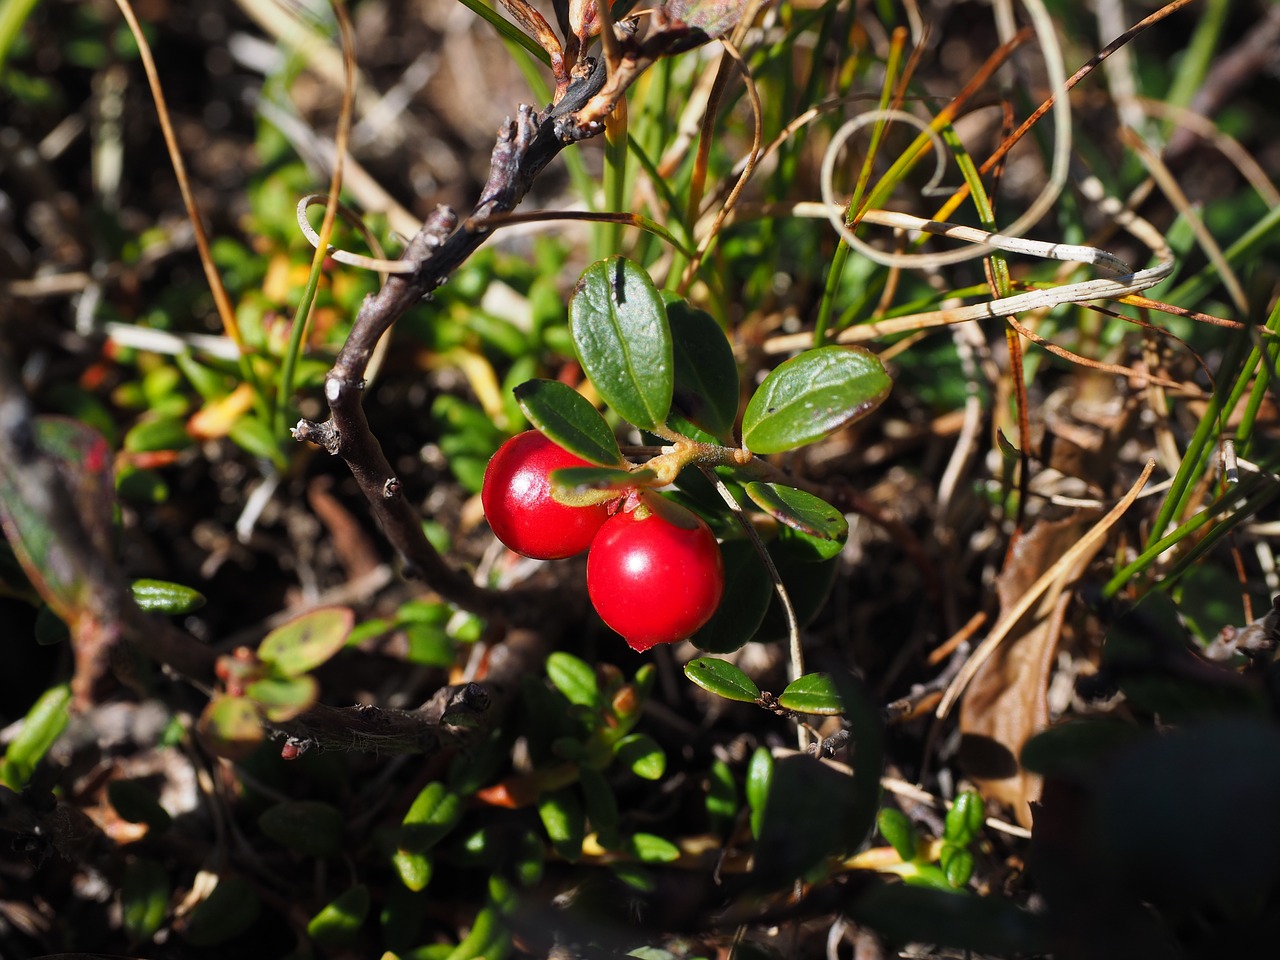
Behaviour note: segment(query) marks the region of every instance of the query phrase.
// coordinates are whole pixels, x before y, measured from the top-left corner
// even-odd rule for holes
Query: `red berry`
[[[565,450],[534,429],[520,434],[505,442],[490,460],[484,476],[481,495],[484,513],[495,535],[513,551],[534,559],[556,559],[572,556],[585,550],[609,515],[607,505],[571,506],[559,503],[552,498],[549,473],[560,468],[592,466],[588,462]]]
[[[635,512],[619,512],[604,524],[592,542],[587,565],[588,593],[599,616],[637,651],[689,637],[709,620],[719,605],[724,586],[723,562],[714,535],[703,520],[681,507],[659,497],[645,498],[646,516],[638,520]]]

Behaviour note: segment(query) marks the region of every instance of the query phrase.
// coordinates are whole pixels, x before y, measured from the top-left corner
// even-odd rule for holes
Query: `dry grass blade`
[[[1095,547],[1131,506],[1155,469],[1156,461],[1149,460],[1139,478],[1122,499],[1039,578],[972,654],[948,687],[935,713],[939,721],[947,717],[978,670],[1005,638],[1016,623],[1049,588],[1074,566],[1078,558]]]

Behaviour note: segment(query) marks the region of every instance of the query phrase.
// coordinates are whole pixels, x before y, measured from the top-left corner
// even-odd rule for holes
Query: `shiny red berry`
[[[588,593],[595,608],[606,624],[620,634],[637,651],[687,638],[707,622],[716,611],[724,590],[723,561],[714,536],[705,522],[688,511],[659,497],[645,498],[642,520],[637,518],[637,512],[620,512],[606,521],[592,542],[587,564]]]
[[[585,550],[609,515],[607,505],[571,506],[559,503],[552,498],[549,473],[560,468],[591,466],[588,462],[565,450],[534,429],[520,434],[505,442],[490,460],[483,479],[481,498],[485,515],[495,535],[513,551],[534,559],[556,559],[572,556]]]

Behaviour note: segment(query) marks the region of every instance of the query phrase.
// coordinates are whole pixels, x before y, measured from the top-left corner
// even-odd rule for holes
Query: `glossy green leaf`
[[[571,505],[584,505],[601,502],[601,493],[608,493],[617,496],[624,496],[637,487],[654,480],[656,475],[652,470],[644,469],[633,471],[603,467],[568,467],[552,471],[549,475],[553,498],[559,502]]]
[[[171,825],[171,816],[159,802],[153,789],[149,788],[140,782],[131,780],[113,780],[108,786],[108,799],[121,818],[129,822],[146,824],[152,832],[162,832]]]
[[[498,910],[492,906],[486,906],[478,912],[467,935],[454,950],[445,955],[444,960],[500,960],[507,955],[509,948],[510,936],[501,920]]]
[[[770,373],[749,401],[743,418],[742,437],[744,445],[753,452],[764,454],[783,452],[811,443],[871,412],[887,397],[892,383],[879,358],[866,349],[830,346],[810,350],[781,364]]]
[[[682,424],[686,421],[722,442],[731,443],[739,400],[739,375],[732,348],[724,332],[710,315],[681,300],[667,303],[667,311],[673,344],[674,372],[674,389],[670,422],[673,428],[683,433]]]
[[[634,857],[644,863],[669,863],[674,862],[680,858],[680,849],[676,845],[662,837],[656,835],[644,833],[638,833],[628,838],[628,848]]]
[[[665,771],[665,753],[655,740],[646,734],[630,734],[619,740],[615,746],[615,758],[624,766],[637,776],[643,779],[654,781],[661,779]]]
[[[972,876],[975,864],[974,856],[970,850],[962,846],[946,843],[942,848],[939,864],[949,884],[955,888],[962,888],[967,884]]]
[[[573,863],[580,859],[582,852],[582,844],[585,834],[585,813],[575,794],[567,788],[543,794],[537,805],[538,812],[549,838],[556,851],[564,860]]]
[[[189,916],[183,935],[190,944],[197,947],[213,946],[231,939],[245,932],[256,920],[261,908],[260,897],[253,883],[240,877],[223,877],[210,895],[198,904]]]
[[[592,463],[607,466],[622,464],[623,459],[615,437],[604,418],[587,399],[567,385],[554,380],[534,379],[516,386],[514,393],[521,410],[533,425],[547,437],[566,450]]]
[[[757,747],[748,763],[745,790],[745,794],[749,811],[749,821],[753,837],[759,838],[763,821],[767,808],[771,789],[775,763],[767,747]]]
[[[170,895],[168,872],[162,864],[152,859],[140,858],[127,864],[121,886],[121,917],[126,935],[133,944],[149,943],[163,923],[168,911]]]
[[[400,850],[414,854],[425,854],[451,831],[461,817],[463,810],[463,802],[461,797],[447,788],[443,782],[433,781],[421,790],[402,821],[398,845]]]
[[[577,285],[569,307],[570,327],[581,364],[602,398],[619,415],[641,429],[652,430],[665,422],[670,409],[674,386],[673,346],[664,302],[644,269],[623,257],[612,257],[588,266]]]
[[[421,892],[429,883],[433,872],[431,859],[428,855],[412,853],[402,850],[398,850],[393,853],[392,860],[393,866],[405,887],[411,892]]]
[[[354,943],[370,908],[370,892],[364,884],[356,884],[321,909],[307,924],[307,935],[320,946],[330,949],[345,947]]]
[[[178,417],[149,417],[141,420],[128,430],[123,439],[123,448],[128,452],[137,453],[187,449],[195,442],[187,431],[185,417]]]
[[[968,790],[957,795],[945,818],[944,839],[961,846],[969,845],[982,829],[985,821],[985,808],[982,798],[976,791]]]
[[[725,660],[714,658],[698,658],[688,662],[684,669],[686,676],[697,685],[710,692],[730,700],[753,703],[760,697],[760,690],[752,680],[739,668]]]
[[[304,855],[319,858],[335,856],[341,852],[344,819],[339,810],[326,802],[307,800],[289,800],[268,808],[258,818],[258,826],[267,837]]]
[[[342,649],[355,621],[354,613],[347,607],[324,607],[310,611],[272,630],[262,641],[257,652],[260,659],[285,676],[297,676],[312,670],[324,663]]]
[[[779,703],[788,709],[801,713],[819,715],[836,715],[844,710],[837,690],[830,677],[824,674],[807,674],[790,683],[779,697]]]
[[[772,581],[752,542],[744,540],[729,540],[720,545],[724,566],[725,594],[712,618],[689,639],[694,645],[710,653],[731,653],[756,636],[770,605],[773,594]]]
[[[814,552],[819,559],[827,559],[839,553],[848,536],[848,521],[841,512],[818,497],[796,488],[771,483],[753,482],[746,485],[745,491],[754,503],[781,523],[815,541]]]
[[[294,718],[314,704],[318,698],[319,686],[314,677],[305,675],[296,677],[268,677],[248,684],[245,690],[246,695],[259,704],[268,719],[274,722],[282,723]]]
[[[71,697],[69,685],[59,685],[48,690],[38,699],[25,716],[21,729],[10,743],[4,755],[4,763],[0,770],[0,782],[16,791],[24,787],[34,772],[37,765],[65,729],[69,718],[68,709]]]
[[[895,808],[887,807],[881,809],[877,815],[877,827],[882,835],[890,844],[904,862],[916,859],[918,848],[918,836],[914,825],[905,813]]]
[[[594,669],[584,661],[570,654],[555,650],[548,656],[546,666],[548,676],[554,686],[573,704],[593,708],[599,704],[600,693]]]
[[[182,615],[191,613],[206,605],[206,598],[200,592],[181,584],[151,579],[140,579],[132,581],[131,590],[135,602],[146,612],[173,615]]]

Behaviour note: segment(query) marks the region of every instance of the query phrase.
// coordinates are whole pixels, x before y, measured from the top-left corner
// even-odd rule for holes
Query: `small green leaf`
[[[256,416],[246,415],[236,420],[231,426],[228,432],[230,439],[251,455],[272,462],[282,469],[287,465],[281,449],[280,439],[275,435],[270,427]]]
[[[334,949],[353,944],[370,908],[370,896],[368,888],[362,884],[356,884],[320,910],[307,924],[307,935],[323,948]]]
[[[321,858],[335,856],[342,851],[343,815],[332,805],[320,801],[292,800],[280,803],[264,811],[258,818],[258,825],[265,835],[279,843],[307,856]]]
[[[587,399],[567,385],[554,380],[536,379],[520,384],[513,392],[524,414],[540,432],[566,450],[592,463],[610,467],[624,462],[614,434],[602,416]]]
[[[748,806],[750,813],[750,826],[753,837],[759,838],[771,791],[775,763],[771,754],[767,747],[760,746],[754,751],[748,764],[745,791]]]
[[[810,674],[798,678],[787,686],[778,699],[780,705],[800,713],[819,715],[834,715],[843,712],[843,707],[839,695],[831,678],[824,674]]]
[[[666,304],[673,344],[674,370],[674,389],[670,425],[684,433],[682,421],[686,421],[724,442],[730,442],[737,414],[739,395],[738,371],[732,348],[724,332],[708,313],[691,307],[686,301],[680,300]]]
[[[355,619],[353,611],[343,607],[324,607],[310,611],[272,630],[262,641],[258,650],[259,658],[284,676],[298,676],[314,669],[324,663],[344,647],[347,636],[353,628]]]
[[[781,364],[770,373],[751,398],[744,413],[742,433],[743,444],[755,453],[766,454],[787,451],[813,442],[871,412],[887,397],[892,383],[879,358],[866,349],[830,346],[810,350]]]
[[[601,397],[619,415],[641,429],[651,430],[664,424],[671,406],[674,384],[672,340],[665,305],[648,274],[639,265],[619,256],[592,263],[584,272],[574,292],[569,309],[570,327],[581,364]]]
[[[815,551],[821,559],[826,559],[839,553],[848,535],[848,521],[840,511],[816,496],[795,488],[769,483],[753,482],[746,485],[745,491],[754,503],[781,523],[817,541]]]
[[[113,780],[108,786],[108,799],[121,818],[129,822],[146,824],[152,832],[161,832],[168,828],[171,822],[171,817],[158,800],[154,792],[138,781],[128,780]]]
[[[567,467],[552,471],[549,475],[553,499],[570,506],[584,506],[602,501],[602,494],[624,496],[637,487],[655,479],[656,475],[652,470],[644,469],[633,471],[603,467]]]
[[[123,448],[128,452],[137,453],[184,449],[192,445],[194,441],[187,431],[185,417],[149,417],[141,420],[128,430],[123,439]]]
[[[975,861],[971,851],[962,846],[946,843],[942,847],[939,863],[949,884],[955,888],[964,887],[969,881],[973,873]]]
[[[152,859],[138,858],[126,866],[121,888],[122,923],[127,936],[133,944],[149,943],[162,924],[167,913],[170,894],[168,872],[162,864]]]
[[[680,859],[680,849],[674,844],[662,837],[656,835],[644,833],[637,833],[628,839],[628,847],[633,856],[645,863],[670,863]]]
[[[182,615],[191,613],[203,607],[207,601],[203,594],[185,585],[153,579],[139,579],[132,582],[131,591],[135,601],[145,612],[173,615]]]
[[[880,832],[890,844],[905,863],[916,858],[918,851],[918,836],[915,826],[903,812],[895,808],[887,807],[881,809],[877,815],[877,826]]]
[[[594,669],[584,661],[568,653],[557,651],[548,656],[546,667],[547,673],[554,686],[573,704],[593,708],[598,706],[600,694]]]
[[[231,939],[248,930],[258,916],[261,904],[257,890],[251,882],[239,877],[222,877],[211,894],[197,905],[190,915],[183,936],[190,944],[197,947],[213,946]]]
[[[542,794],[537,804],[538,812],[550,840],[557,853],[567,862],[574,863],[580,859],[582,852],[582,844],[585,834],[585,812],[574,794],[568,788]]]
[[[944,839],[960,846],[966,846],[972,842],[984,825],[985,819],[985,809],[981,796],[975,791],[962,791],[956,798],[945,819]]]
[[[461,797],[449,790],[443,782],[433,781],[422,789],[402,821],[399,839],[399,850],[413,854],[425,854],[453,829],[462,815],[463,805]]]
[[[197,361],[188,353],[180,353],[174,356],[174,361],[200,396],[207,401],[217,400],[229,393],[231,381],[224,373]]]
[[[431,860],[427,855],[411,853],[401,850],[396,850],[392,858],[393,866],[405,887],[412,892],[420,892],[429,884],[432,874],[432,865]]]
[[[760,690],[752,680],[741,670],[727,661],[716,658],[698,658],[688,662],[684,669],[686,676],[697,685],[710,692],[730,700],[753,703],[760,697]]]
[[[774,591],[771,579],[752,542],[744,540],[729,540],[720,545],[724,567],[725,591],[720,604],[710,620],[689,639],[694,645],[709,653],[731,653],[753,638],[759,629],[769,608]]]
[[[22,726],[4,754],[5,762],[0,778],[6,786],[16,791],[24,787],[38,764],[66,727],[69,718],[68,709],[71,697],[69,685],[59,685],[48,690],[38,699],[25,716]]]
[[[665,770],[665,755],[661,748],[653,738],[645,734],[631,734],[618,741],[614,748],[616,759],[637,776],[643,779],[654,781],[661,779]]]
[[[268,677],[248,684],[244,691],[248,697],[260,704],[267,718],[273,722],[282,723],[294,718],[312,706],[318,698],[319,686],[316,680],[307,674],[299,677]]]

